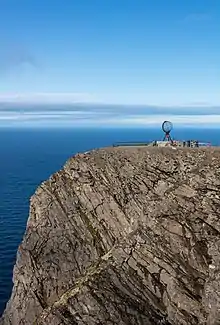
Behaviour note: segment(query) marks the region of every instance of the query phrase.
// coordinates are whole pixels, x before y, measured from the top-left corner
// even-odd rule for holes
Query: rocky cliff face
[[[202,324],[215,325],[220,324],[220,193],[220,149],[181,149],[173,150],[169,148],[125,147],[123,148],[107,148],[72,157],[61,170],[40,186],[31,200],[30,213],[23,241],[18,250],[16,265],[14,269],[14,286],[11,298],[1,321],[0,325],[71,325],[173,325]]]

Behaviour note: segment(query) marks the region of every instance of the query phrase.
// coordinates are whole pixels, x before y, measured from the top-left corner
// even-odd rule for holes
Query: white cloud
[[[164,120],[171,120],[174,126],[187,126],[214,127],[220,125],[220,115],[184,115],[162,114],[139,115],[133,114],[113,115],[103,111],[79,111],[81,110],[73,111],[49,111],[41,112],[14,112],[0,111],[0,126],[7,127],[13,126],[22,127],[28,126],[35,127],[40,127],[44,126],[48,127],[52,126],[61,127],[107,127],[105,126],[114,127],[141,127],[160,126]]]
[[[8,103],[25,104],[67,104],[83,102],[84,103],[89,103],[98,101],[95,95],[90,94],[86,93],[43,93],[13,94],[15,93],[1,94],[0,92],[0,102]]]
[[[220,103],[220,99],[219,94],[216,96],[212,96],[212,102],[205,100],[200,96],[200,101],[182,101],[176,98],[172,98],[172,101],[167,99],[168,97],[162,95],[158,96],[157,94],[152,95],[147,93],[144,97],[139,97],[132,93],[133,98],[129,92],[127,96],[123,95],[126,99],[120,98],[116,95],[109,96],[104,94],[100,95],[95,94],[91,93],[81,92],[47,92],[25,93],[0,93],[0,103],[6,103],[20,105],[32,104],[36,105],[63,104],[77,104],[77,103],[110,105],[139,106],[149,106],[154,107],[158,106],[166,108],[171,107],[178,109],[178,108],[191,107],[203,107],[218,106]],[[152,100],[152,96],[158,99],[156,100]]]

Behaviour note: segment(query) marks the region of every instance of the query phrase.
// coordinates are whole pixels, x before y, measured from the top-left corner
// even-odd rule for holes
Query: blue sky
[[[193,105],[220,105],[220,0],[70,0],[0,0],[0,101],[11,100],[15,101],[70,102],[97,102],[127,104],[144,104],[164,106]]]

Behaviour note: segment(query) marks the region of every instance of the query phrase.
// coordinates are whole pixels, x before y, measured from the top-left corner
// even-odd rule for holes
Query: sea
[[[76,153],[107,146],[112,146],[115,142],[132,141],[152,141],[156,139],[162,139],[163,135],[161,129],[145,128],[140,129],[116,128],[80,128],[76,129],[46,128],[25,129],[19,128],[0,128],[0,315],[1,315],[10,296],[12,288],[12,277],[13,267],[15,263],[17,249],[22,239],[26,226],[29,210],[29,202],[31,195],[33,195],[38,185],[52,174],[62,168],[67,159]],[[180,128],[174,130],[176,139],[197,139],[202,142],[210,141],[212,145],[220,145],[220,130],[216,129],[188,128]]]

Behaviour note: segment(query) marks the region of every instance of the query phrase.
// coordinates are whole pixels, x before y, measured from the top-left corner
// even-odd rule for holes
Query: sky
[[[99,119],[98,125],[108,124],[117,125],[146,125],[158,123],[167,117],[180,124],[201,124],[220,125],[220,0],[52,0],[0,0],[0,125],[41,125],[45,123],[67,124],[73,120],[80,125],[94,124]],[[88,106],[84,108],[76,106],[83,103]],[[140,106],[145,107],[144,111],[136,108]],[[158,113],[159,107],[163,110]],[[94,109],[93,104],[98,105]]]
[[[74,0],[0,0],[0,101],[61,102],[94,102],[124,104],[139,104],[164,106],[193,105],[220,105],[220,0],[214,0]]]

